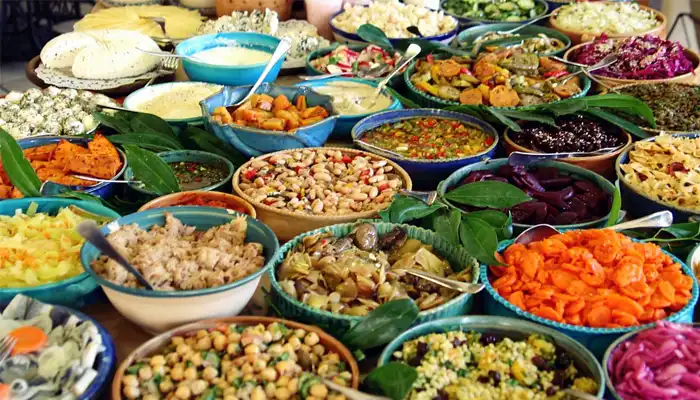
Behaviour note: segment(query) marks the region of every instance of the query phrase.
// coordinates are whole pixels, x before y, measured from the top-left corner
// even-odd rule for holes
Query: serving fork
[[[0,339],[0,366],[8,358],[17,342],[16,338],[9,336]]]
[[[164,58],[159,65],[159,67],[154,76],[146,83],[146,87],[153,83],[159,76],[172,74],[177,70],[179,63],[178,58],[173,55],[164,57]]]

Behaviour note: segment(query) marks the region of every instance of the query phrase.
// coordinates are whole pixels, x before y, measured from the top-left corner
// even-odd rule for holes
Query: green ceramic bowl
[[[474,47],[474,41],[479,37],[489,32],[506,31],[511,30],[523,24],[522,23],[513,22],[515,23],[500,23],[485,25],[479,25],[471,27],[459,33],[452,43],[453,47],[467,51],[472,51]],[[556,51],[545,53],[537,53],[541,56],[562,56],[571,45],[569,37],[554,29],[536,25],[531,25],[520,29],[516,34],[525,35],[532,35],[545,34],[550,38],[557,39],[563,42],[565,46],[561,49]],[[486,41],[482,43],[481,48],[488,46],[495,41]]]
[[[471,331],[494,334],[501,337],[506,337],[516,340],[526,339],[530,334],[538,334],[550,338],[556,345],[570,355],[574,364],[583,375],[591,377],[598,385],[598,391],[595,396],[598,400],[603,396],[605,388],[604,372],[601,366],[591,352],[584,346],[568,336],[550,328],[530,322],[512,318],[489,316],[463,316],[424,323],[405,332],[389,343],[381,354],[378,364],[380,366],[391,361],[393,353],[401,348],[405,342],[433,333],[442,333],[455,330]]]
[[[356,224],[340,224],[322,228],[299,235],[281,247],[280,251],[276,254],[270,274],[272,301],[285,318],[324,327],[327,332],[337,337],[341,337],[352,325],[362,320],[363,317],[344,315],[316,309],[304,304],[293,298],[283,291],[276,277],[276,271],[291,250],[305,237],[324,232],[330,232],[337,236],[348,236]],[[407,230],[409,238],[417,239],[426,244],[432,245],[437,253],[448,261],[452,267],[472,268],[473,274],[472,282],[477,283],[479,271],[478,262],[462,247],[451,244],[440,237],[434,232],[413,226],[379,222],[374,224],[380,234],[387,233],[399,225]],[[469,294],[462,294],[435,308],[421,312],[415,324],[468,313],[472,309],[473,296]]]
[[[411,81],[411,76],[415,73],[417,60],[414,60],[404,72],[403,75],[404,84],[406,85],[407,89],[406,93],[408,98],[409,98],[423,108],[444,108],[452,106],[460,106],[459,102],[450,101],[439,98],[424,92],[417,88]],[[587,94],[591,87],[591,82],[589,78],[584,76],[580,76],[582,87],[582,91],[571,98],[583,97]],[[447,58],[452,57],[448,55],[443,55],[441,56],[437,56],[436,59]],[[517,110],[520,107],[508,107],[508,108]]]
[[[473,171],[488,170],[495,170],[508,163],[508,159],[495,159],[485,161],[478,163],[465,166],[456,171],[438,185],[438,194],[448,206],[459,209],[456,205],[445,199],[444,196],[448,190],[459,184],[467,175]],[[549,160],[539,162],[533,165],[539,167],[553,167],[567,174],[593,183],[612,196],[615,190],[615,186],[609,181],[600,175],[586,169],[570,164]],[[576,224],[555,226],[558,230],[596,228],[601,227],[607,222],[608,216],[592,221]],[[516,234],[532,226],[532,225],[514,223],[513,226]]]

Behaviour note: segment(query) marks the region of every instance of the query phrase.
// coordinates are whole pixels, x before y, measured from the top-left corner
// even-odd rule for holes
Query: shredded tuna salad
[[[263,247],[260,243],[245,243],[247,224],[245,217],[239,217],[227,224],[213,227],[205,232],[197,231],[195,227],[185,225],[171,214],[165,212],[166,220],[165,226],[153,226],[148,232],[140,228],[135,224],[123,226],[117,231],[107,236],[110,242],[145,278],[157,290],[193,290],[221,286],[241,279],[255,272],[264,265]],[[104,278],[117,284],[129,287],[141,287],[135,277],[111,259],[103,255],[93,263],[94,270]]]

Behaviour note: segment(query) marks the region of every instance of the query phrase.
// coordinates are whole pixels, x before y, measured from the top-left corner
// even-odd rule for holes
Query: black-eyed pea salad
[[[154,400],[158,399],[243,400],[265,400],[269,399],[288,400],[345,400],[345,396],[329,390],[321,379],[325,378],[343,386],[351,386],[352,375],[338,354],[328,350],[321,342],[318,334],[301,329],[291,329],[280,323],[266,325],[244,326],[233,324],[220,326],[215,329],[195,331],[190,335],[172,337],[169,344],[158,353],[136,361],[127,369],[122,380],[122,395],[128,399]]]

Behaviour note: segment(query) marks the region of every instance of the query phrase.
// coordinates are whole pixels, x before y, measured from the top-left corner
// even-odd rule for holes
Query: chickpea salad
[[[167,346],[158,353],[136,361],[128,367],[122,380],[122,394],[129,399],[155,400],[159,399],[252,400],[278,399],[345,400],[345,395],[333,392],[322,382],[322,378],[330,380],[337,384],[350,387],[353,375],[337,353],[329,351],[320,341],[319,334],[301,329],[293,329],[276,322],[266,326],[262,324],[246,326],[233,324],[220,326],[214,329],[198,331],[188,335],[173,336]]]
[[[404,343],[402,349],[393,354],[396,359],[416,368],[419,376],[408,396],[408,400],[453,400],[488,399],[493,400],[530,399],[534,400],[559,399],[565,397],[562,389],[571,388],[591,394],[597,393],[598,385],[592,378],[583,376],[576,368],[569,354],[559,349],[548,339],[539,335],[532,335],[522,341],[509,338],[500,338],[493,334],[484,334],[473,332],[451,331],[446,333],[432,333]]]

